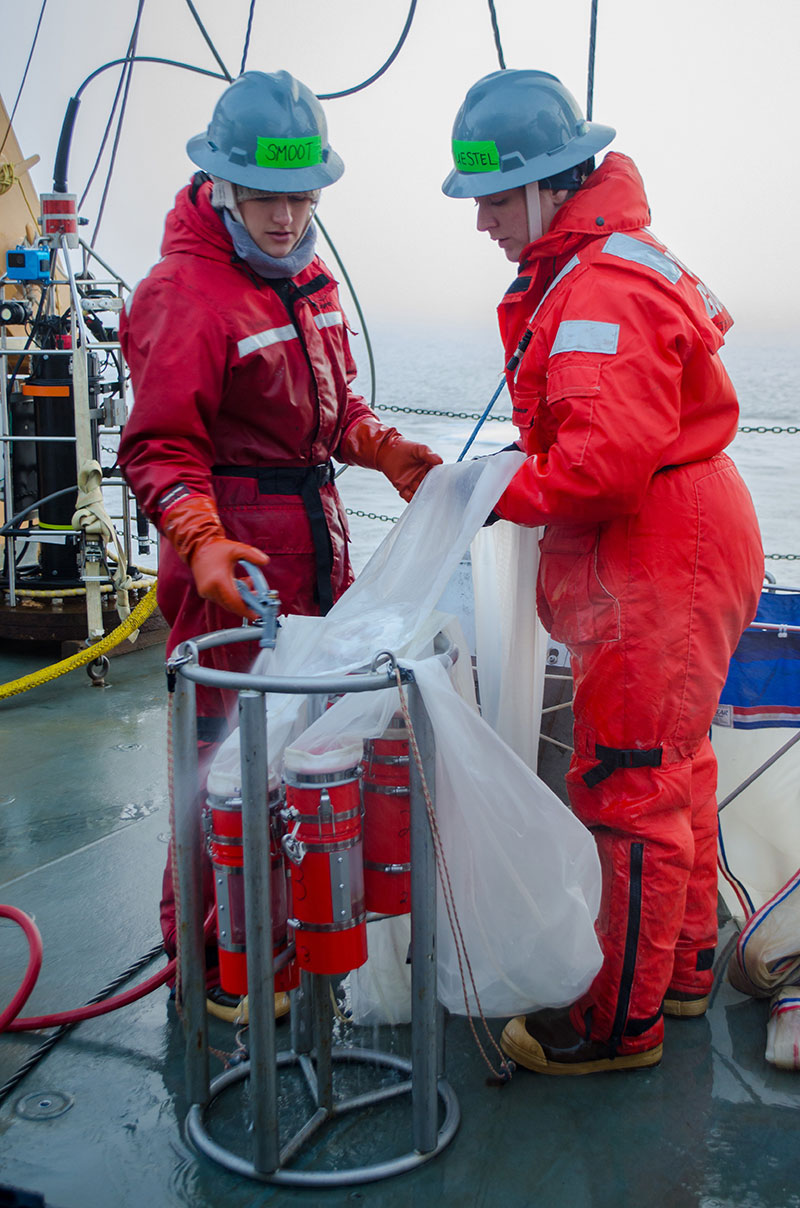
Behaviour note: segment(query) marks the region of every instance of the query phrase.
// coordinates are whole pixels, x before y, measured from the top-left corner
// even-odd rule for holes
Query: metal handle
[[[236,587],[245,604],[258,616],[264,632],[259,644],[263,648],[275,648],[278,625],[277,617],[280,606],[279,594],[269,588],[262,570],[252,563],[243,559],[236,565],[243,565],[253,585],[252,590],[243,579],[235,579]]]

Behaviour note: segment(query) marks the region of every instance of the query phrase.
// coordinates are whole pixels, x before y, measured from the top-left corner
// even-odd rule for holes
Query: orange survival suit
[[[529,456],[497,504],[498,515],[525,526],[544,526],[537,594],[538,611],[551,636],[569,647],[574,680],[574,748],[567,783],[573,811],[595,834],[603,870],[603,896],[597,927],[605,961],[586,998],[572,1011],[576,1028],[591,1039],[609,1043],[613,1051],[636,1052],[655,1046],[663,1035],[662,1003],[667,989],[707,994],[716,939],[716,764],[708,734],[732,652],[756,610],[763,574],[763,554],[752,500],[725,448],[737,433],[737,395],[717,354],[732,320],[711,292],[646,229],[650,214],[641,178],[630,158],[610,152],[577,193],[560,207],[548,232],[524,250],[518,276],[499,306],[500,328],[508,358],[526,343],[517,371],[507,372],[521,448]]]

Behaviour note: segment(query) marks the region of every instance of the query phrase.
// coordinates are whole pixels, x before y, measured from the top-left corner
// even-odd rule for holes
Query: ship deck
[[[464,1019],[451,1017],[446,1028],[446,1074],[460,1102],[461,1124],[453,1142],[426,1165],[387,1180],[328,1190],[284,1188],[235,1176],[192,1148],[185,1135],[184,1045],[181,1024],[164,988],[118,1012],[79,1024],[66,1033],[0,1102],[0,1182],[39,1195],[50,1208],[157,1208],[253,1208],[261,1204],[340,1205],[362,1202],[397,1208],[413,1202],[512,1208],[634,1208],[644,1204],[674,1208],[793,1208],[799,1204],[798,1077],[764,1062],[767,1003],[741,997],[723,978],[736,931],[729,919],[722,924],[711,1007],[703,1019],[667,1020],[663,1062],[653,1070],[552,1079],[520,1071],[502,1088],[487,1085],[487,1071]],[[45,942],[42,972],[22,1014],[31,1015],[81,1006],[159,941],[157,906],[169,827],[166,781],[166,697],[161,646],[112,659],[105,687],[95,687],[81,669],[0,703],[4,755],[0,808],[0,900],[32,914]],[[299,1168],[360,1166],[410,1149],[411,1110],[406,1098],[346,1116],[303,1153]],[[27,953],[22,931],[0,918],[0,1005],[7,1004],[24,975]],[[368,1028],[337,1022],[337,1043],[408,1054],[410,1028]],[[55,662],[56,650],[0,643],[2,683]],[[6,1085],[43,1041],[44,1033],[0,1037],[0,1085]],[[220,1134],[246,1152],[246,1102],[229,1091],[219,1105]],[[235,1048],[233,1026],[210,1019],[210,1043],[221,1056]],[[290,1073],[281,1076],[281,1104],[288,1117],[297,1108]],[[141,980],[161,966],[158,958],[136,976]],[[279,1025],[279,1045],[289,1047],[288,1027]],[[362,1089],[371,1075],[360,1071]]]

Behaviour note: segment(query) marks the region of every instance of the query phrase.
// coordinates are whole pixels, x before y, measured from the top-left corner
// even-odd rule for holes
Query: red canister
[[[248,990],[247,976],[242,824],[242,797],[237,794],[226,797],[209,794],[207,802],[211,820],[209,847],[214,873],[217,916],[217,931],[221,988],[227,993],[244,997]],[[273,945],[273,955],[277,956],[286,949],[288,940],[287,878],[281,845],[281,828],[282,790],[277,778],[269,778],[271,900]],[[291,963],[275,975],[275,991],[294,989],[299,982],[299,970]]]
[[[285,753],[286,796],[284,850],[289,860],[293,918],[289,921],[295,932],[296,959],[301,968],[320,974],[338,974],[357,968],[367,960],[360,789],[360,764],[364,746],[359,742],[318,755],[290,748]]]
[[[363,788],[364,818],[364,861],[365,901],[367,910],[384,914],[404,914],[410,911],[410,758],[408,735],[402,714],[397,714],[381,737],[366,742]]]

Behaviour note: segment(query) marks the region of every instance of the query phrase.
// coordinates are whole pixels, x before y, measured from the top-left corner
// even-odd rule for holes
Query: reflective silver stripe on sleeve
[[[619,325],[605,322],[578,320],[565,320],[560,323],[550,354],[551,357],[563,352],[586,352],[612,355],[616,353],[619,333]]]
[[[335,311],[324,313],[314,315],[314,322],[318,329],[322,330],[327,327],[342,325],[342,315],[340,311]]]
[[[672,259],[654,247],[630,236],[620,233],[615,233],[610,236],[603,246],[603,252],[627,261],[638,263],[657,272],[674,284],[681,278],[682,271],[679,265]]]
[[[244,357],[251,352],[277,343],[290,341],[298,338],[295,328],[291,325],[266,330],[240,340],[237,346],[240,357]]]

